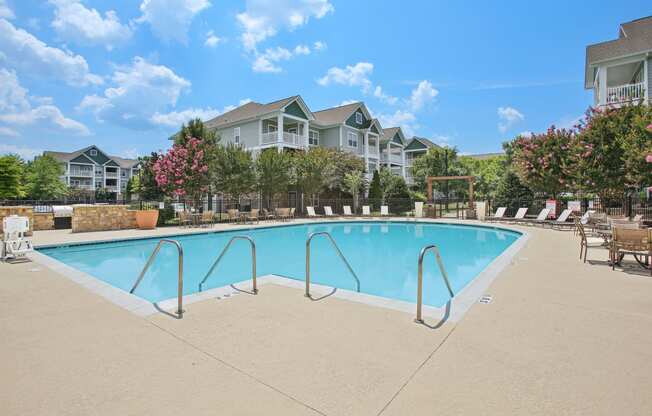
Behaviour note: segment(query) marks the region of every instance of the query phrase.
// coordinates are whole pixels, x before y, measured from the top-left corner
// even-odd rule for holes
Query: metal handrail
[[[183,265],[183,249],[181,245],[178,241],[169,239],[161,239],[152,253],[130,291],[132,294],[141,282],[146,272],[153,262],[154,259],[160,250],[163,243],[169,243],[176,246],[178,254],[178,307],[177,314],[180,320],[183,316]]]
[[[234,241],[239,239],[246,240],[251,244],[252,260],[252,271],[253,291],[253,295],[258,293],[256,277],[256,247],[255,243],[251,237],[245,236],[233,236],[229,241],[218,257],[213,264],[203,279],[199,284],[199,291],[202,291],[202,286],[214,270],[225,254],[231,245]]]
[[[337,245],[335,241],[329,233],[325,231],[317,232],[311,233],[306,241],[306,267],[305,290],[305,296],[310,297],[310,249],[312,239],[316,236],[323,235],[328,237],[333,246],[336,250],[340,257],[344,262],[356,281],[357,288],[357,292],[360,292],[360,281],[349,263],[346,259]]]
[[[428,245],[423,248],[420,253],[418,263],[418,276],[417,299],[417,310],[415,322],[419,323],[423,323],[422,314],[422,299],[423,277],[423,259],[428,250],[432,250],[435,254],[438,265],[445,283],[449,292],[451,298],[453,298],[454,294],[452,289],[440,255],[439,248],[435,245]]]

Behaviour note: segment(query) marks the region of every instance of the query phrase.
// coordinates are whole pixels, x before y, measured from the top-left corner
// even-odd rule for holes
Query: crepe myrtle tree
[[[167,196],[185,198],[195,207],[199,206],[202,195],[207,192],[210,181],[209,168],[210,150],[207,143],[199,139],[192,137],[182,144],[176,144],[164,154],[157,158],[153,165],[153,170],[155,174],[155,179],[159,187]]]

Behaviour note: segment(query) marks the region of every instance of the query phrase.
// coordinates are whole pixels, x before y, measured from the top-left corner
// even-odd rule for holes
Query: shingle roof
[[[439,147],[439,146],[430,140],[426,138],[414,136],[411,140],[408,141],[408,145],[413,141],[415,140],[418,141],[428,148],[433,147]]]
[[[100,149],[96,146],[92,145],[79,150],[72,152],[43,151],[43,154],[51,156],[57,160],[64,162],[68,162],[75,158],[84,153],[88,150],[94,147]],[[115,156],[107,155],[108,158],[114,161],[122,168],[128,169],[133,167],[137,165],[140,161],[137,159],[128,159]]]
[[[247,103],[221,115],[209,120],[204,123],[207,128],[217,128],[241,121],[257,117],[261,115],[282,109],[287,105],[299,97],[297,94],[293,96],[289,97],[265,104],[254,102]]]
[[[649,16],[621,24],[620,26],[618,39],[595,44],[587,46],[586,51],[585,80],[585,88],[591,88],[593,81],[593,69],[592,65],[599,62],[644,52],[652,51],[652,16]]]
[[[391,140],[400,129],[400,127],[393,127],[389,128],[384,128],[383,131],[383,136],[381,140],[381,144],[385,144]]]
[[[316,124],[319,124],[324,126],[329,125],[344,123],[351,115],[363,102],[356,102],[348,104],[313,112],[315,119]]]

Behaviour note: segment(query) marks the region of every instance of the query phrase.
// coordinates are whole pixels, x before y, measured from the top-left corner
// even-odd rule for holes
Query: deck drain
[[[491,303],[493,299],[492,295],[484,295],[479,299],[479,303],[485,304],[489,304]]]

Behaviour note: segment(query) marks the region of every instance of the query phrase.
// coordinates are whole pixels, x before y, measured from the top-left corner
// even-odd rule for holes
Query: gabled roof
[[[315,119],[313,114],[299,95],[295,95],[290,97],[285,98],[265,104],[254,102],[249,102],[223,114],[205,122],[205,127],[213,129],[225,127],[234,123],[242,122],[248,120],[253,119],[266,114],[285,109],[287,106],[296,101],[306,114],[309,120]]]
[[[600,62],[621,58],[641,53],[652,52],[652,16],[649,16],[621,24],[619,28],[619,38],[614,40],[599,43],[587,46],[586,51],[585,78],[585,88],[592,88],[594,77],[594,69],[596,64]]]
[[[392,128],[387,128],[383,129],[383,137],[381,140],[381,144],[385,144],[393,139],[396,134],[398,133],[401,141],[405,147],[406,143],[406,140],[401,128],[399,127],[390,127]]]
[[[315,123],[324,126],[340,124],[345,123],[346,121],[356,110],[361,109],[367,120],[372,118],[363,102],[355,102],[353,103],[347,104],[314,112],[315,119]]]
[[[107,154],[94,145],[91,145],[79,150],[71,152],[44,151],[42,155],[48,155],[61,162],[69,162],[74,159],[84,154],[89,150],[93,148],[97,149],[101,152]],[[122,168],[128,169],[134,167],[141,162],[137,159],[128,159],[115,156],[106,155],[111,160],[112,160]],[[90,158],[88,162],[93,162]]]
[[[422,145],[426,149],[434,147],[441,147],[434,143],[430,140],[426,138],[414,136],[413,138],[409,140],[406,146],[406,148],[411,147],[414,141]]]

